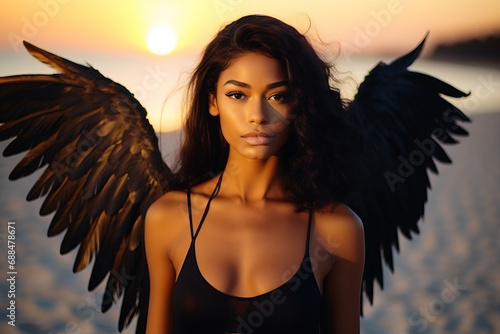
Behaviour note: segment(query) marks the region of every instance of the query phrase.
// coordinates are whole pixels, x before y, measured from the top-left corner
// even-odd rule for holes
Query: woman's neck
[[[277,155],[265,160],[255,159],[249,159],[240,155],[234,154],[230,154],[228,158],[228,162],[224,171],[221,189],[221,194],[228,197],[231,197],[243,203],[256,205],[265,204],[265,200],[281,200],[285,199],[280,176]]]

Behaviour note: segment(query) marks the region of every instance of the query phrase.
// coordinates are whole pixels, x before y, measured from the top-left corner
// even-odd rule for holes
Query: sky
[[[188,50],[199,50],[200,43],[205,44],[213,36],[220,26],[246,14],[263,14],[275,16],[303,30],[308,26],[308,16],[323,40],[355,44],[356,36],[366,35],[373,40],[364,51],[373,51],[386,49],[401,50],[414,44],[413,40],[421,38],[427,31],[431,31],[431,43],[456,40],[466,37],[500,30],[500,2],[495,0],[479,0],[475,1],[455,0],[432,1],[428,0],[353,0],[349,1],[325,0],[292,1],[288,0],[263,1],[259,0],[162,0],[133,1],[129,0],[28,0],[18,1],[8,0],[3,2],[0,18],[2,29],[1,48],[19,48],[12,41],[16,35],[47,47],[60,46],[67,48],[105,52],[146,52],[145,37],[150,28],[161,23],[170,25],[179,35],[178,53]]]
[[[184,85],[202,50],[222,26],[244,15],[253,14],[272,15],[294,26],[301,32],[307,32],[312,41],[323,41],[318,50],[328,55],[335,55],[345,62],[346,68],[360,78],[377,62],[378,57],[405,53],[414,48],[430,30],[423,56],[430,53],[436,45],[500,32],[500,1],[494,0],[465,1],[461,0],[356,0],[352,1],[326,0],[293,1],[287,0],[174,0],[170,1],[146,0],[141,1],[123,0],[8,0],[3,2],[0,17],[0,75],[31,73],[52,73],[53,71],[30,57],[21,44],[24,40],[79,63],[88,63],[105,75],[129,88],[150,113],[150,119],[157,130],[162,123],[161,131],[178,128],[180,123],[179,109]],[[146,46],[146,38],[149,31],[157,25],[169,25],[177,35],[178,42],[172,53],[162,56],[153,55]],[[358,56],[373,57],[373,61],[360,65],[351,64],[350,60]],[[467,91],[475,87],[462,87]]]

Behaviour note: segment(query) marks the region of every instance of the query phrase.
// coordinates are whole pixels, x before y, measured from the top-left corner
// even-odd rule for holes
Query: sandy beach
[[[365,315],[361,322],[363,334],[388,333],[398,334],[415,333],[500,333],[500,225],[500,130],[500,113],[470,115],[473,121],[467,128],[471,137],[460,138],[461,144],[456,146],[445,146],[454,165],[438,165],[440,176],[431,178],[432,186],[424,220],[420,225],[422,233],[409,242],[401,237],[401,252],[395,259],[396,274],[392,275],[386,272],[386,288],[382,291],[376,291],[374,306],[369,306],[365,301]],[[41,202],[26,203],[24,199],[35,177],[31,177],[14,183],[7,180],[8,173],[19,158],[0,158],[0,239],[1,251],[6,254],[7,221],[15,221],[17,258],[16,269],[16,327],[9,326],[5,315],[9,284],[4,277],[0,283],[1,308],[0,333],[117,333],[118,306],[103,316],[100,312],[98,301],[103,292],[86,292],[90,269],[75,276],[71,270],[75,253],[59,256],[59,246],[63,236],[47,239],[46,234],[50,217],[40,218],[37,213]],[[6,276],[7,256],[0,256],[2,277]],[[125,332],[133,333],[133,327]]]

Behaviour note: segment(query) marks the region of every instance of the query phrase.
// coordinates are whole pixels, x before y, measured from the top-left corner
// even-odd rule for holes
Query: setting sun
[[[146,42],[149,50],[153,53],[159,55],[163,55],[168,53],[172,51],[175,47],[177,43],[177,37],[173,29],[167,26],[161,25],[153,28],[149,31]]]

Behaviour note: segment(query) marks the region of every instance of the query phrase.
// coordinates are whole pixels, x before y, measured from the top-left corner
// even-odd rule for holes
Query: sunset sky
[[[13,48],[12,39],[16,35],[47,47],[60,46],[67,48],[108,52],[146,52],[145,39],[149,29],[159,24],[169,24],[179,36],[179,43],[176,52],[197,51],[213,36],[220,26],[244,15],[257,13],[275,16],[303,30],[308,26],[308,16],[323,40],[355,43],[356,35],[366,34],[373,40],[364,51],[375,51],[389,48],[396,50],[410,46],[427,31],[431,31],[431,42],[450,41],[500,30],[500,2],[495,0],[444,0],[440,1],[422,0],[366,0],[362,1],[316,0],[301,1],[279,0],[270,1],[254,0],[148,0],[144,1],[120,0],[32,0],[14,1],[3,1],[0,16],[2,34],[0,42],[2,48]]]
[[[426,32],[431,31],[425,51],[430,52],[438,43],[449,43],[463,39],[500,32],[500,0],[445,0],[441,1],[421,0],[366,0],[362,1],[316,0],[299,1],[281,0],[197,0],[149,0],[143,1],[121,0],[27,0],[19,1],[3,1],[0,16],[0,75],[6,75],[37,72],[52,73],[29,57],[20,43],[25,40],[64,57],[80,63],[88,62],[107,76],[127,86],[149,110],[154,109],[150,116],[155,121],[158,111],[168,94],[174,95],[188,72],[193,68],[200,53],[221,26],[247,14],[263,14],[275,16],[294,26],[301,32],[305,32],[311,23],[309,34],[313,39],[321,39],[330,53],[335,54],[360,55],[399,54],[409,51],[419,43]],[[169,26],[176,33],[178,42],[172,53],[162,56],[151,54],[146,45],[146,38],[151,29],[159,25]],[[144,90],[145,82],[154,89]],[[154,98],[156,102],[152,104],[147,100]]]

